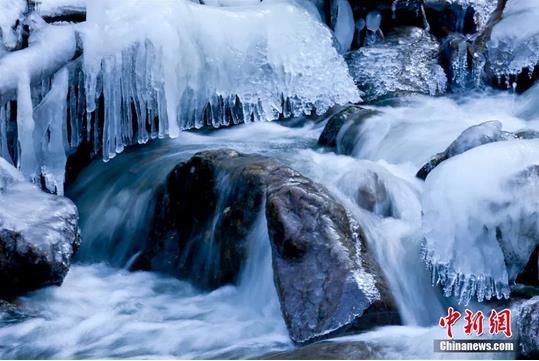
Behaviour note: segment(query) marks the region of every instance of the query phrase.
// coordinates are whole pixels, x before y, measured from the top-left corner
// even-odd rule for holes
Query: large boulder
[[[19,172],[2,158],[0,159],[0,296],[16,296],[28,291],[51,285],[60,285],[69,269],[72,258],[79,246],[80,242],[78,223],[78,213],[74,204],[66,198],[52,195],[43,192],[33,185],[27,182]]]
[[[522,303],[519,309],[518,319],[519,351],[520,355],[526,358],[533,359],[537,359],[539,356],[539,295]]]
[[[382,41],[373,45],[360,48],[345,55],[351,74],[358,88],[365,93],[361,98],[366,101],[374,101],[379,99],[413,93],[432,95],[442,94],[446,91],[447,79],[443,69],[438,63],[438,58],[440,54],[440,48],[436,40],[425,30],[415,27],[405,27],[388,36]]]
[[[285,321],[294,342],[305,343],[352,329],[362,329],[377,325],[398,322],[398,316],[381,272],[367,249],[363,232],[341,204],[324,188],[276,160],[258,155],[241,154],[233,150],[227,149],[197,153],[189,160],[177,166],[170,175],[161,195],[152,240],[137,263],[137,267],[167,272],[180,277],[188,277],[199,286],[210,288],[237,281],[246,260],[248,247],[247,237],[261,213],[265,215],[272,251],[274,280]]]

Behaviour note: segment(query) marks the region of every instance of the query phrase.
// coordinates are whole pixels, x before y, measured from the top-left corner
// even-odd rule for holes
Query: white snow
[[[527,262],[539,239],[539,174],[536,169],[528,174],[522,173],[534,166],[539,166],[539,140],[517,140],[486,144],[449,159],[433,170],[426,179],[423,197],[423,227],[425,235],[425,259],[433,274],[433,282],[443,285],[446,296],[453,295],[466,305],[474,295],[480,301],[493,298],[509,298],[509,286]]]
[[[183,0],[177,1],[165,0],[158,3],[138,0],[112,2],[96,1],[88,4],[88,25],[85,29],[84,44],[84,64],[88,112],[96,111],[96,98],[102,93],[105,99],[104,156],[105,161],[122,150],[131,139],[143,143],[150,137],[177,136],[180,129],[199,128],[205,125],[217,127],[235,123],[275,119],[281,114],[289,116],[315,111],[323,112],[336,103],[356,102],[360,100],[358,91],[348,73],[346,65],[333,47],[331,34],[327,28],[302,7],[285,1],[267,2],[254,6],[230,7],[216,7],[200,5]],[[134,136],[131,103],[135,105],[139,132]],[[158,130],[147,132],[147,127],[158,116]]]

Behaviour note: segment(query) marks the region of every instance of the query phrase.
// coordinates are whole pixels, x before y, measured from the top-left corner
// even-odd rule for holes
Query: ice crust
[[[346,64],[332,45],[331,32],[304,8],[294,3],[283,1],[269,2],[254,6],[230,7],[205,6],[183,1],[163,0],[157,6],[152,2],[136,0],[111,2],[98,1],[88,4],[88,25],[84,32],[84,64],[87,110],[89,114],[95,111],[99,97],[103,94],[105,115],[103,135],[103,156],[105,160],[111,158],[133,140],[142,143],[153,137],[177,136],[180,130],[210,126],[217,127],[254,121],[269,121],[279,117],[323,112],[333,105],[360,101],[359,93],[347,71]]]
[[[495,297],[499,299],[509,297],[511,284],[525,265],[538,242],[539,226],[539,140],[514,140],[483,145],[447,160],[433,170],[426,179],[423,197],[424,258],[432,272],[432,282],[442,286],[446,296],[454,296],[466,305],[475,295],[480,302]]]

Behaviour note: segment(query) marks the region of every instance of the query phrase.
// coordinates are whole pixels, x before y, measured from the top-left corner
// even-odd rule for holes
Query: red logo
[[[511,312],[508,308],[500,311],[492,310],[488,318],[489,328],[489,334],[496,335],[502,333],[508,338],[512,336],[511,325]],[[464,333],[471,336],[474,332],[478,336],[482,335],[484,331],[484,315],[482,311],[474,312],[468,309],[465,310],[464,325]],[[447,328],[447,334],[449,338],[453,338],[453,327],[461,317],[461,313],[457,311],[452,307],[449,307],[447,316],[440,318],[439,325],[443,328]]]

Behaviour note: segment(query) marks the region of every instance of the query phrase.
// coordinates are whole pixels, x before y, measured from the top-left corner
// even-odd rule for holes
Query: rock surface
[[[69,269],[72,258],[80,244],[80,239],[78,225],[78,213],[74,204],[66,198],[46,194],[33,185],[25,181],[21,174],[5,160],[0,157],[0,275],[0,296],[16,296],[28,291],[51,285],[60,285]]]
[[[519,338],[519,349],[521,356],[531,359],[537,359],[539,356],[539,295],[523,303],[520,307],[518,318]]]
[[[247,236],[261,211],[265,213],[273,258],[274,279],[284,318],[293,341],[299,343],[307,343],[352,329],[362,329],[377,325],[398,322],[398,317],[381,272],[367,250],[363,233],[341,204],[336,201],[326,189],[279,162],[267,157],[239,153],[233,150],[226,149],[197,153],[189,160],[177,166],[170,175],[161,197],[161,207],[154,226],[159,232],[154,231],[152,241],[138,263],[138,267],[168,272],[181,277],[189,277],[198,285],[214,288],[237,280],[247,255]]]
[[[384,98],[412,93],[417,93],[431,95],[437,95],[445,93],[447,84],[447,79],[443,69],[438,63],[440,48],[435,39],[425,30],[413,27],[405,27],[388,36],[382,41],[371,46],[366,46],[345,55],[351,74],[358,88],[365,93],[362,97],[365,101],[373,101]]]

